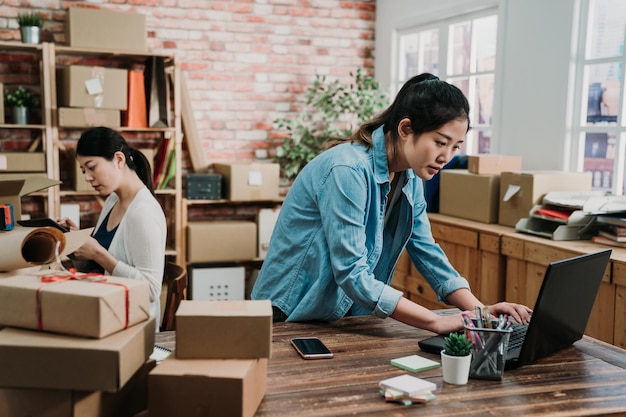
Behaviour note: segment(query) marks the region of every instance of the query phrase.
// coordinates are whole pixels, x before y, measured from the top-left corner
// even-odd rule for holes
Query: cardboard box
[[[115,392],[120,390],[148,359],[154,349],[155,329],[155,319],[153,318],[102,339],[91,339],[6,327],[0,331],[0,387],[7,388],[25,388],[56,389]]]
[[[88,108],[75,108],[63,107],[59,109],[59,114],[58,116],[59,126],[66,127],[81,127],[104,126],[115,128],[121,126],[121,114],[120,110]]]
[[[472,155],[468,156],[468,172],[476,174],[499,174],[506,171],[514,172],[522,170],[522,156],[485,154],[481,154],[479,155]]]
[[[109,68],[93,66],[71,65],[61,69],[59,78],[62,87],[59,91],[59,106],[121,110],[127,110],[127,69]]]
[[[155,360],[149,360],[132,377],[119,392],[61,390],[53,389],[0,389],[0,416],[7,417],[122,417],[129,417],[147,409],[147,396],[148,374],[156,365]]]
[[[137,13],[78,7],[70,7],[68,10],[65,29],[67,42],[71,46],[92,49],[105,49],[143,52],[147,50],[146,42],[147,38],[146,21],[145,15]]]
[[[270,300],[245,300],[201,301],[183,300],[176,313],[176,348],[175,353],[177,358],[200,359],[236,359],[269,358],[271,354],[272,332],[272,309]]]
[[[223,178],[223,190],[226,198],[235,201],[249,201],[268,200],[270,201],[279,199],[279,165],[274,163],[214,163],[214,171],[221,174]]]
[[[148,413],[150,417],[194,416],[199,415],[208,416],[253,417],[265,394],[267,387],[267,359],[229,360],[181,360],[170,357],[161,363],[149,374],[148,381]]]
[[[254,259],[257,254],[257,228],[256,223],[248,221],[225,220],[218,221],[190,222],[187,227],[187,259],[188,263],[216,262],[246,260]]]
[[[245,267],[239,266],[226,267],[191,268],[190,271],[188,294],[190,300],[243,300],[245,297]]]
[[[61,182],[57,180],[53,180],[37,174],[26,178],[11,180],[13,179],[0,180],[0,204],[12,204],[14,208],[14,215],[16,220],[22,219],[21,210],[21,198],[34,192],[43,190],[52,186],[60,184]]]
[[[78,336],[101,338],[143,321],[149,319],[150,290],[147,282],[135,279],[104,276],[94,278],[104,280],[92,282],[86,279],[69,279],[65,281],[42,282],[42,277],[21,275],[0,280],[0,306],[0,325],[18,327]]]
[[[483,175],[471,173],[467,170],[455,169],[441,170],[439,213],[486,223],[497,223],[498,219],[499,193],[500,175]]]
[[[45,154],[42,152],[11,152],[9,153],[0,153],[0,172],[46,172],[46,167]]]
[[[592,186],[592,176],[590,172],[581,173],[577,172],[555,171],[524,171],[520,172],[505,172],[501,173],[498,224],[514,227],[519,220],[528,217],[530,211],[535,205],[540,204],[545,194],[554,191],[590,191]]]

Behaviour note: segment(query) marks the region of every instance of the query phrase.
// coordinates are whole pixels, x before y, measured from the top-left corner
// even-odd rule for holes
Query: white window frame
[[[502,23],[497,7],[489,7],[481,10],[464,13],[434,21],[420,23],[401,29],[395,30],[392,36],[393,43],[391,73],[391,86],[393,96],[399,90],[405,80],[399,80],[400,58],[400,40],[402,36],[434,29],[439,29],[439,56],[437,77],[447,81],[453,78],[476,77],[483,75],[494,75],[494,95],[493,100],[494,106],[491,126],[479,126],[472,123],[472,129],[466,137],[466,154],[472,154],[474,135],[480,131],[491,131],[491,152],[494,153],[498,146],[495,136],[494,122],[499,117],[497,104],[498,90],[498,57]],[[451,26],[458,23],[481,18],[494,15],[498,20],[496,55],[496,62],[493,71],[472,72],[456,74],[452,77],[448,72],[448,49],[449,31]],[[467,97],[470,104],[475,103],[475,91],[471,88]],[[471,105],[470,112],[474,111]],[[472,42],[472,47],[477,46]]]
[[[626,173],[626,125],[624,99],[624,94],[626,79],[626,55],[624,51],[620,59],[615,57],[586,59],[587,44],[589,41],[588,32],[590,13],[590,0],[581,0],[578,27],[578,37],[575,52],[575,79],[574,83],[575,89],[572,102],[571,135],[571,149],[570,166],[576,171],[582,172],[584,168],[585,148],[585,134],[589,132],[613,133],[616,139],[615,154],[613,165],[613,175],[611,192],[616,195],[624,195],[624,177]],[[587,97],[583,89],[587,87],[585,80],[585,66],[592,64],[614,63],[620,62],[622,66],[620,97],[621,109],[617,116],[617,123],[613,126],[586,126],[582,123],[583,113],[583,99]]]

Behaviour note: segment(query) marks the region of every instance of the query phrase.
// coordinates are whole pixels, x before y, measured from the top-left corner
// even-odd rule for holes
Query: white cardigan
[[[149,283],[150,289],[150,316],[160,319],[160,300],[165,262],[165,253],[167,229],[165,216],[162,207],[145,186],[137,194],[129,206],[121,221],[108,249],[112,256],[119,260],[111,275],[143,280]],[[103,221],[120,198],[113,192],[106,199],[94,230],[98,230]]]

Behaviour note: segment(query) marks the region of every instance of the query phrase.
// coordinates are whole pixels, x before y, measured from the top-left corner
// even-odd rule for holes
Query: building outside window
[[[470,122],[472,127],[460,152],[470,154],[491,153],[492,130],[497,34],[497,10],[491,9],[482,12],[448,19],[422,26],[410,28],[398,33],[396,46],[398,59],[394,85],[397,91],[404,82],[413,76],[425,72],[432,73],[460,88],[470,101]]]
[[[622,0],[583,0],[581,4],[581,21],[577,65],[576,88],[572,132],[573,165],[579,171],[588,171],[592,173],[593,188],[620,195],[625,193],[626,127],[626,119],[624,115],[624,65],[626,61],[624,50],[626,31],[626,2]]]

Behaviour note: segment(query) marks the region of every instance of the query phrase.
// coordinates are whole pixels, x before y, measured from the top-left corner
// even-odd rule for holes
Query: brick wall
[[[0,40],[19,40],[15,15],[30,8],[44,14],[43,40],[64,44],[64,25],[67,7],[81,3],[92,7],[139,12],[147,16],[149,50],[176,53],[187,76],[199,135],[208,161],[253,159],[255,149],[266,149],[271,153],[280,136],[272,127],[273,120],[298,111],[304,92],[317,73],[348,80],[350,72],[360,66],[372,75],[374,63],[375,0],[348,1],[344,0],[244,0],[222,1],[198,0],[95,0],[88,2],[63,1],[59,2],[26,2],[6,0],[0,8]],[[190,165],[187,157],[184,165]]]

